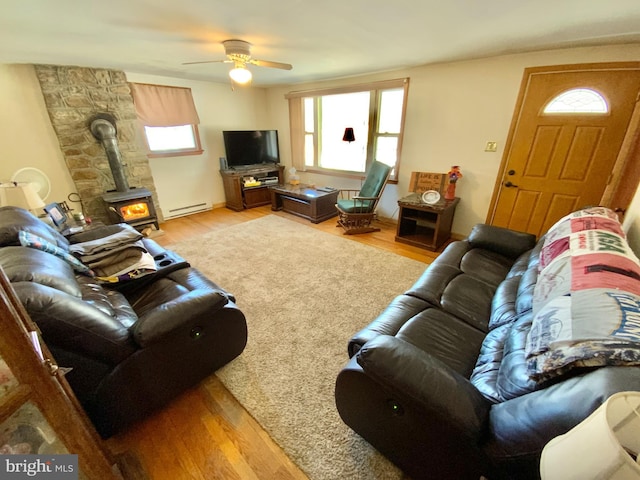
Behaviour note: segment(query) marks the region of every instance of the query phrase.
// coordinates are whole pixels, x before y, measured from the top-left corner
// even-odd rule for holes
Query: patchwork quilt
[[[608,365],[640,365],[640,262],[629,246],[616,214],[605,207],[594,207],[575,212],[559,220],[546,234],[540,257],[539,277],[534,291],[533,308],[534,320],[527,339],[526,351],[528,375],[540,383],[577,368],[590,368]]]

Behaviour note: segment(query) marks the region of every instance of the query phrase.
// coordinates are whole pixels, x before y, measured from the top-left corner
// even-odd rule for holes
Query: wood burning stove
[[[153,224],[159,231],[159,226],[151,192],[147,189],[142,187],[132,188],[128,184],[116,138],[117,131],[114,116],[107,114],[97,114],[90,123],[90,129],[95,138],[101,141],[105,149],[117,189],[109,191],[102,195],[111,220],[116,223],[126,223],[140,230],[147,226]]]
[[[151,192],[145,188],[132,188],[128,192],[110,191],[104,194],[102,197],[106,204],[111,220],[116,223],[126,223],[136,228],[143,227],[152,224],[159,230],[159,226]]]

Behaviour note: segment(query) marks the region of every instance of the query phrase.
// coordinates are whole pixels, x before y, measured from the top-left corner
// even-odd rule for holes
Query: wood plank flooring
[[[288,457],[215,376],[211,375],[197,386],[187,391],[164,409],[125,432],[106,441],[107,448],[119,461],[124,478],[135,480],[252,480],[306,480],[306,476]],[[282,212],[272,212],[269,205],[239,212],[222,208],[170,220],[160,225],[163,234],[152,238],[162,246],[188,240],[210,231],[235,225],[271,214],[282,216],[331,234],[342,235],[343,230],[337,227],[334,219],[315,225],[304,219]],[[380,248],[429,264],[438,254],[394,241],[396,222],[382,219],[379,223],[382,231],[343,237]]]

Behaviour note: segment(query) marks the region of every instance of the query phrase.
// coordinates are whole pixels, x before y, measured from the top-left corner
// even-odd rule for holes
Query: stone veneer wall
[[[96,113],[108,113],[116,117],[117,139],[128,182],[130,187],[144,187],[151,191],[158,217],[163,219],[152,174],[140,134],[135,109],[129,86],[124,71],[70,66],[35,65],[35,71],[40,84],[51,122],[59,141],[60,147],[82,203],[82,207],[69,202],[71,208],[84,210],[85,215],[105,223],[111,223],[101,195],[116,188],[106,153],[102,145],[90,132],[89,121]]]

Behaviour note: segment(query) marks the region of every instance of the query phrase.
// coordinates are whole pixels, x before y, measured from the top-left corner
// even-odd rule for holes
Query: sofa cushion
[[[134,325],[138,318],[136,313],[125,296],[121,292],[111,289],[103,287],[101,283],[90,277],[82,276],[77,276],[78,283],[80,287],[82,298],[84,302],[94,307],[103,313],[116,321],[124,328],[129,328]]]
[[[531,234],[522,232],[518,232],[508,229],[485,224],[479,224],[474,226],[468,238],[469,243],[475,248],[479,248],[495,252],[512,259],[518,257],[523,253],[533,248],[536,242],[535,236]]]
[[[492,251],[472,247],[468,241],[451,243],[445,250],[427,269],[411,288],[405,293],[429,302],[433,306],[439,307],[484,332],[488,331],[488,322],[491,311],[491,304],[496,288],[509,272],[515,260]]]
[[[81,297],[81,292],[72,269],[68,263],[57,257],[43,251],[21,246],[0,247],[0,263],[11,283],[20,282],[32,282],[51,287],[76,297]]]
[[[483,341],[481,350],[471,377],[471,382],[489,399],[494,402],[500,402],[517,397],[536,390],[538,386],[529,376],[525,354],[526,339],[531,325],[532,310],[518,313],[514,309],[509,320],[492,328]]]
[[[349,342],[348,347],[349,358],[356,354],[363,345],[379,335],[390,335],[395,336],[405,323],[415,316],[429,307],[430,305],[427,301],[408,295],[399,295],[389,304],[379,316],[363,329],[354,335]]]
[[[525,355],[526,338],[531,324],[531,311],[517,318],[510,323],[503,324],[491,330],[484,339],[478,360],[471,376],[470,380],[484,396],[494,402],[501,402],[524,395],[539,388],[538,384],[529,377]]]
[[[398,333],[396,337],[413,345],[439,360],[464,377],[469,377],[475,364],[484,336],[482,332],[441,309],[431,307],[418,314],[405,323]]]
[[[502,353],[503,357],[498,373],[496,387],[501,399],[506,400],[512,399],[534,391],[538,389],[539,385],[529,377],[528,365],[525,352],[528,333],[530,332],[532,319],[532,311],[527,311],[514,321],[505,340]]]
[[[492,300],[492,309],[489,324],[489,331],[512,322],[516,316],[516,300],[522,276],[514,276],[506,279],[499,285]]]
[[[452,314],[482,332],[488,332],[488,321],[490,317],[492,301],[497,285],[486,283],[473,276],[464,274],[458,276],[450,282],[443,294],[440,302],[442,309]]]
[[[494,402],[500,402],[526,391],[531,391],[536,388],[528,376],[524,351],[524,342],[531,320],[533,292],[538,274],[538,255],[542,245],[537,245],[532,249],[522,254],[516,261],[504,280],[498,287],[492,300],[489,332],[485,338],[470,380],[483,394],[487,398]]]
[[[52,227],[37,218],[28,211],[17,207],[9,206],[0,207],[0,247],[5,246],[14,246],[21,245],[18,236],[20,231],[26,231],[38,236],[63,249],[68,250],[69,241]]]
[[[496,326],[490,331],[484,339],[474,368],[470,380],[473,385],[488,399],[495,403],[503,400],[498,390],[497,383],[500,367],[503,359],[504,345],[511,330],[511,325],[507,323]]]
[[[460,264],[460,268],[462,272],[494,287],[495,288],[507,275],[510,271],[514,263],[512,258],[495,252],[478,248],[474,248],[464,255]]]

